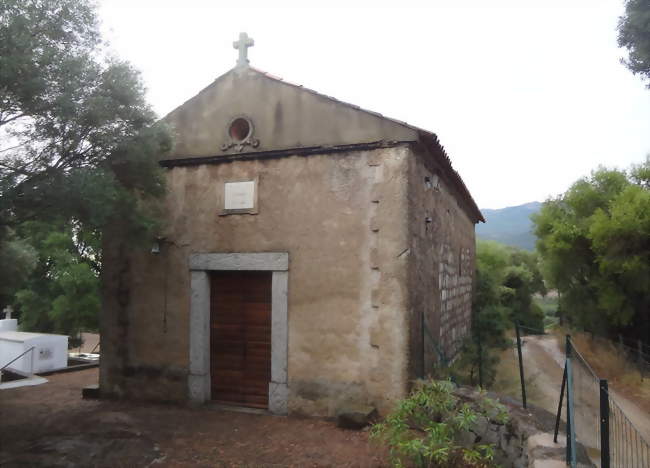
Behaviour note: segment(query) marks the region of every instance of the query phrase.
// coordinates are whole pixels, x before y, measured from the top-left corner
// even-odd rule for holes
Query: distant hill
[[[504,244],[513,246],[528,250],[534,250],[536,238],[532,232],[532,222],[530,219],[530,215],[539,211],[542,203],[538,202],[530,202],[522,205],[497,209],[481,209],[486,220],[486,224],[480,223],[476,226],[476,231],[477,237],[481,239],[497,241]]]

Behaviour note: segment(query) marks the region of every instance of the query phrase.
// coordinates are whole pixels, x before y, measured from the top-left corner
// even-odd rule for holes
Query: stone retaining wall
[[[547,411],[536,407],[529,407],[526,411],[521,407],[521,403],[511,399],[489,393],[489,397],[498,400],[507,407],[511,420],[505,425],[494,424],[486,420],[479,421],[478,427],[475,433],[467,434],[467,443],[477,443],[476,438],[481,437],[480,443],[488,443],[496,445],[495,461],[499,466],[517,468],[566,468],[565,455],[565,446],[566,435],[562,431],[558,436],[558,443],[553,442],[555,416]],[[477,399],[478,392],[467,387],[459,387],[454,393],[464,401],[473,401]],[[595,466],[588,459],[584,451],[578,445],[578,467],[586,468]]]

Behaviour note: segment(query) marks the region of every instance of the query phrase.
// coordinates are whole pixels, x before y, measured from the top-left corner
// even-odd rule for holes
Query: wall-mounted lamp
[[[162,319],[163,325],[163,332],[167,334],[167,294],[168,270],[169,256],[165,256],[155,263],[161,263],[164,277],[163,284],[163,315]],[[170,244],[177,245],[172,241],[167,241],[165,237],[158,236],[154,240],[151,247],[150,253],[154,255],[158,255],[161,253],[164,241]]]
[[[164,237],[156,237],[152,245],[151,250],[150,249],[151,254],[160,254],[161,250],[162,244],[165,239]]]

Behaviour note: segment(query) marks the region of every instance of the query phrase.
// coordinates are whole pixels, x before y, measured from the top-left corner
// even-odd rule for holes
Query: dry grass
[[[499,359],[496,370],[495,381],[489,390],[515,398],[521,399],[521,389],[519,379],[518,362],[515,349],[510,348],[500,352]],[[515,334],[513,330],[508,330],[505,334],[507,339],[511,340],[514,346],[514,338]]]
[[[508,349],[501,352],[499,362],[497,366],[495,382],[490,390],[497,392],[497,393],[520,399],[521,397],[521,390],[519,381],[518,364],[516,356],[512,349]]]
[[[636,365],[628,360],[617,344],[598,337],[592,337],[587,333],[574,331],[570,333],[574,346],[598,376],[608,380],[610,386],[614,388],[650,412],[650,375],[643,376]],[[567,330],[557,328],[554,334],[563,353],[565,348],[565,337]]]
[[[520,400],[522,399],[518,360],[516,348],[503,350],[499,357],[499,362],[497,366],[495,381],[490,390],[500,394],[505,395]],[[545,377],[537,370],[537,366],[533,363],[524,355],[525,382],[527,398],[527,401],[546,409],[553,409],[551,408],[546,408],[549,404],[546,389],[542,386],[542,382]]]

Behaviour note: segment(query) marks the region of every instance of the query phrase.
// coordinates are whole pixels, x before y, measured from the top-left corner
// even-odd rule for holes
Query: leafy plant
[[[384,421],[373,426],[371,432],[372,439],[388,446],[392,465],[396,467],[413,466],[438,468],[451,467],[467,467],[478,468],[494,466],[494,447],[490,444],[482,443],[481,427],[487,427],[484,423],[505,424],[508,420],[508,415],[504,406],[482,394],[475,402],[463,402],[453,394],[454,385],[449,381],[431,381],[419,381],[410,396],[399,403],[396,410],[386,417]],[[473,442],[462,442],[469,437]]]
[[[542,269],[548,283],[559,291],[559,315],[571,325],[597,334],[615,336],[620,333],[628,337],[650,341],[650,242],[650,175],[650,157],[645,162],[626,171],[600,168],[587,177],[575,182],[568,191],[560,196],[546,201],[537,215],[533,217],[538,238],[537,246],[542,262]]]
[[[101,267],[100,240],[96,232],[83,230],[81,224],[68,222],[48,223],[33,221],[21,225],[21,234],[35,248],[38,258],[35,269],[26,282],[24,288],[16,292],[14,303],[18,310],[22,329],[29,331],[35,331],[61,333],[73,336],[84,330],[96,330],[98,326],[98,318],[100,307],[100,285],[99,276]]]

